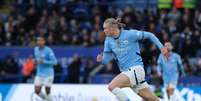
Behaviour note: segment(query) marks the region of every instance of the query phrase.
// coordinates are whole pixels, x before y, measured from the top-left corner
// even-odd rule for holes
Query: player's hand
[[[157,75],[160,79],[162,77],[161,73],[157,73]]]
[[[96,58],[97,63],[98,62],[101,62],[103,57],[103,55],[102,54],[98,54]]]
[[[168,56],[168,51],[167,47],[164,47],[160,49],[162,54],[166,57],[167,60]]]

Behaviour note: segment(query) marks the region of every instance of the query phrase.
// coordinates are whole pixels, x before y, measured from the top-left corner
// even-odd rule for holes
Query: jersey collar
[[[121,28],[119,35],[116,37],[112,37],[116,40],[119,39],[120,36],[122,32],[122,30]]]

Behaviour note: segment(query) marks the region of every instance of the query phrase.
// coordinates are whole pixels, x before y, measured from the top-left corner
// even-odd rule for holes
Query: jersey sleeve
[[[134,30],[130,30],[131,34],[130,32],[131,36],[131,38],[135,40],[136,41],[142,40],[144,36],[143,35],[141,31]]]
[[[112,59],[112,50],[110,46],[107,38],[106,37],[104,44],[104,48],[103,55],[102,64],[106,64],[110,62]]]
[[[158,59],[157,62],[157,72],[160,76],[161,75],[162,69],[162,55],[160,54]]]
[[[40,59],[40,57],[39,57],[37,48],[35,46],[34,51],[34,57],[36,62],[38,62]]]
[[[104,52],[109,53],[107,52],[112,52],[112,50],[109,43],[109,39],[107,37],[104,42]]]
[[[152,33],[144,31],[142,31],[143,36],[142,34],[143,37],[141,38],[148,39],[151,41],[160,49],[164,47],[157,37]]]
[[[107,64],[113,59],[112,54],[113,53],[105,53],[104,51],[103,56],[102,64]]]
[[[184,77],[185,73],[184,68],[182,63],[181,56],[177,54],[177,61],[179,68],[179,69]]]
[[[51,50],[53,49],[49,49],[48,51],[48,55],[49,59],[48,60],[46,59],[44,60],[44,64],[56,65],[57,64],[57,60],[53,51]]]
[[[178,55],[177,54],[178,65],[182,66],[182,61],[180,56]]]
[[[157,37],[152,33],[144,31],[132,30],[131,29],[132,33],[132,38],[133,36],[134,40],[138,40],[136,41],[147,39],[154,43],[159,49],[163,48],[164,47]]]

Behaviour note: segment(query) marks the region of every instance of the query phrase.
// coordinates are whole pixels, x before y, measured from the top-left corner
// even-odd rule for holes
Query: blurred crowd
[[[35,46],[36,37],[40,35],[46,35],[48,45],[67,46],[67,45],[91,47],[99,45],[103,43],[99,36],[102,31],[102,24],[105,19],[111,17],[122,17],[122,22],[126,24],[125,30],[132,28],[144,31],[148,31],[154,33],[159,38],[161,42],[171,41],[174,47],[174,51],[181,54],[185,70],[188,75],[194,75],[201,76],[201,59],[196,59],[195,64],[191,64],[190,58],[197,58],[201,57],[201,10],[197,9],[178,9],[174,7],[171,9],[159,9],[155,11],[147,9],[143,11],[138,11],[131,5],[127,5],[123,7],[119,7],[114,5],[107,5],[105,0],[93,0],[93,4],[90,0],[29,0],[18,0],[7,6],[6,11],[10,13],[0,12],[0,46]],[[69,67],[66,74],[74,76],[80,80],[79,75],[83,75],[83,82],[87,82],[87,79],[92,70],[92,73],[99,73],[114,74],[120,72],[117,70],[113,71],[116,67],[114,60],[104,69],[97,64],[93,58],[88,59],[80,57],[75,59],[76,63],[73,62],[69,63]],[[146,40],[141,42],[142,46],[141,51],[147,74],[150,77],[155,76],[156,72],[156,66],[157,57],[160,52],[156,47]],[[10,69],[6,69],[16,65],[18,63],[10,57],[8,57],[1,61],[0,75],[7,73],[5,72],[19,73],[21,70]],[[93,71],[91,67],[98,67],[97,71]],[[63,67],[58,65],[57,72]],[[0,9],[3,9],[3,5],[1,5]],[[97,1],[101,2],[99,5]],[[81,70],[83,73],[79,74]],[[68,80],[79,82],[75,80]],[[83,71],[81,67],[84,67]],[[111,2],[112,0],[106,1]],[[62,80],[65,81],[64,77]]]

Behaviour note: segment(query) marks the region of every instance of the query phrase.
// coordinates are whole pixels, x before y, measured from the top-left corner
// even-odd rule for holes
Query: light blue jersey
[[[159,55],[158,62],[157,60],[158,65],[157,69],[160,74],[162,71],[162,75],[164,83],[164,84],[168,84],[173,83],[177,84],[179,73],[178,69],[179,70],[181,69],[183,72],[183,67],[182,63],[181,58],[177,53],[171,52],[170,55],[171,56],[167,58],[169,59],[165,58],[162,54]]]
[[[45,77],[50,76],[54,76],[54,70],[53,66],[58,63],[57,62],[57,61],[55,56],[51,48],[50,48],[46,46],[42,47],[44,48],[35,47],[34,52],[35,58],[37,63],[42,59],[44,62],[43,64],[37,64],[37,72],[36,75],[39,76]]]
[[[144,39],[148,39],[152,41],[158,48],[162,48],[163,46],[161,43],[152,33],[143,31],[133,30],[124,30],[122,29],[118,37],[116,38],[110,37],[106,37],[104,44],[103,60],[102,61],[103,64],[107,64],[112,58],[115,58],[117,62],[120,69],[120,71],[126,71],[132,67],[132,66],[136,66],[139,65],[143,66],[142,58],[141,58],[139,41]]]

